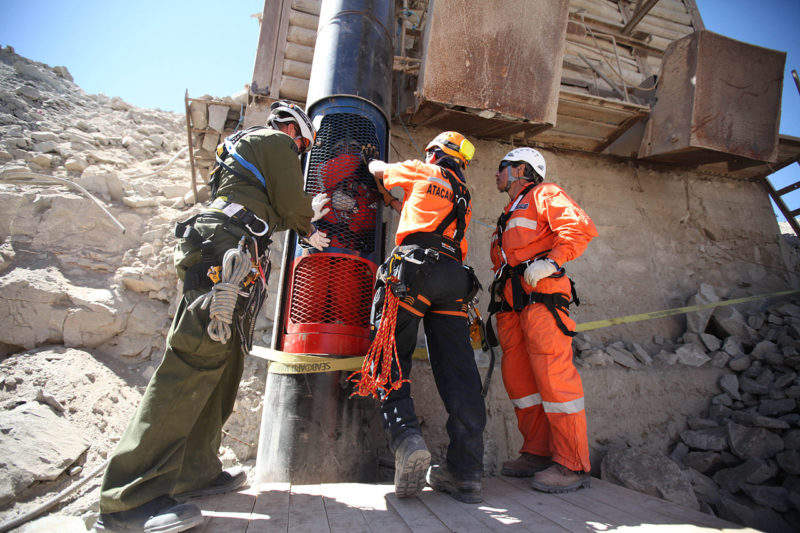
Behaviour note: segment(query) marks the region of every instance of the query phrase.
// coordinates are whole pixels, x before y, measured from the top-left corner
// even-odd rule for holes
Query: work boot
[[[428,471],[427,476],[427,482],[434,490],[447,493],[457,500],[466,503],[482,503],[481,480],[458,480],[449,469],[446,465],[432,465]]]
[[[401,441],[395,452],[395,470],[394,483],[396,496],[401,498],[417,496],[425,486],[425,475],[430,463],[431,456],[421,435],[416,433],[412,433]]]
[[[553,463],[550,467],[535,474],[531,483],[532,488],[543,492],[552,493],[559,493],[575,491],[581,488],[590,486],[590,476],[582,471],[574,471],[569,469],[558,463]]]
[[[152,533],[172,533],[185,531],[203,523],[204,519],[199,508],[192,504],[180,504],[175,500],[167,496],[161,496],[143,505],[126,511],[101,514],[94,527],[94,531]]]
[[[206,487],[176,494],[174,496],[180,499],[196,498],[230,492],[240,488],[247,482],[247,473],[239,468],[221,471]]]
[[[532,477],[534,474],[547,468],[553,464],[552,458],[533,454],[525,452],[521,452],[520,456],[516,459],[512,461],[508,461],[503,463],[501,471],[502,475],[513,477]]]

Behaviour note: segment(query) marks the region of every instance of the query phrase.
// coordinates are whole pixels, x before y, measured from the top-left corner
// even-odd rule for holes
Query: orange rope
[[[387,394],[393,390],[399,390],[403,384],[411,381],[403,378],[397,352],[395,334],[399,298],[387,287],[379,328],[364,359],[361,370],[352,374],[349,379],[356,383],[356,389],[351,396],[371,396],[379,399],[378,391]],[[399,375],[397,381],[392,381],[391,370],[394,362],[397,366]]]

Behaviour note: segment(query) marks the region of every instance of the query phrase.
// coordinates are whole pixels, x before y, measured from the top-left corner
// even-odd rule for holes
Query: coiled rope
[[[387,287],[379,328],[364,359],[361,370],[352,374],[349,379],[357,384],[352,396],[371,396],[379,399],[379,391],[383,394],[400,389],[402,385],[411,380],[403,379],[402,370],[399,363],[396,345],[395,333],[399,298]],[[391,370],[395,364],[398,372],[398,378],[393,381]]]
[[[226,251],[223,258],[220,281],[214,284],[211,291],[197,298],[188,308],[190,310],[198,306],[202,309],[209,308],[210,322],[207,329],[210,338],[215,341],[226,344],[231,336],[231,325],[233,321],[233,313],[239,296],[248,296],[248,292],[240,290],[240,285],[252,268],[252,263],[249,251],[244,248],[244,238],[242,238],[237,248],[232,248]]]

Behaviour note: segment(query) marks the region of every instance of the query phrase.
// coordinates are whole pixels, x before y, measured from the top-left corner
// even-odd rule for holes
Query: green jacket
[[[216,197],[225,196],[228,201],[238,203],[268,222],[273,231],[292,229],[302,236],[308,236],[313,230],[310,220],[313,215],[311,204],[311,197],[304,193],[302,171],[293,140],[287,135],[277,130],[265,128],[246,135],[240,139],[236,146],[236,151],[246,160],[257,167],[266,181],[266,191],[260,184],[254,175],[229,156],[224,162],[237,172],[252,178],[254,181],[240,179],[224,168],[220,169],[219,187]]]

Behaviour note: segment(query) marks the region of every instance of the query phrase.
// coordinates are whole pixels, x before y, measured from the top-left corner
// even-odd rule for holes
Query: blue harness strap
[[[253,174],[266,189],[266,181],[258,169],[253,164],[249,162],[236,151],[235,143],[231,141],[231,137],[225,138],[224,144],[227,151],[238,163]],[[241,136],[236,139],[237,143]],[[218,156],[217,160],[221,162]]]

